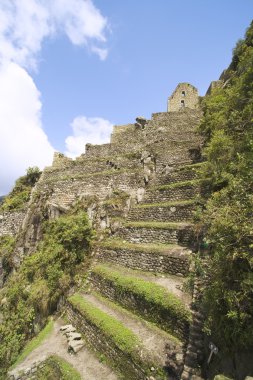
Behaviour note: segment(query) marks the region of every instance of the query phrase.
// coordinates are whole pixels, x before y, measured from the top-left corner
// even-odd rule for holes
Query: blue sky
[[[0,7],[0,105],[0,137],[0,194],[5,194],[13,185],[15,179],[24,173],[28,166],[38,165],[42,167],[50,164],[54,149],[73,157],[84,151],[85,142],[97,143],[108,142],[112,126],[134,122],[136,116],[150,117],[152,112],[166,111],[167,98],[179,82],[190,82],[199,89],[200,95],[204,95],[211,81],[217,79],[230,62],[233,47],[238,39],[243,37],[253,15],[253,0],[191,0],[58,0],[1,0]]]

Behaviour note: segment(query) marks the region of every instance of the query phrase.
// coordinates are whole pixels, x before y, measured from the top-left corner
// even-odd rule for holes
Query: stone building
[[[179,111],[183,108],[188,107],[186,108],[197,109],[199,105],[199,98],[198,91],[195,87],[188,83],[179,83],[178,85],[172,94],[168,99],[168,112],[175,112]]]

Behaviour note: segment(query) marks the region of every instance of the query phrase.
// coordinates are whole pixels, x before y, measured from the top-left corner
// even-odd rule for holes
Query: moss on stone
[[[144,204],[146,203],[140,204],[134,207],[135,208],[144,208],[161,207],[175,207],[180,206],[191,205],[195,204],[196,201],[194,200],[183,200],[179,201],[162,202],[158,203],[150,203]]]
[[[117,345],[122,351],[131,355],[136,355],[137,351],[136,347],[141,348],[141,343],[135,335],[119,321],[112,317],[93,305],[82,297],[82,294],[76,293],[68,299],[71,304],[78,309],[80,313],[92,323],[96,325],[101,331]]]
[[[44,366],[37,371],[36,375],[36,379],[39,380],[46,380],[50,379],[59,380],[81,380],[82,378],[78,371],[69,363],[60,357],[56,355],[52,355],[45,361]]]

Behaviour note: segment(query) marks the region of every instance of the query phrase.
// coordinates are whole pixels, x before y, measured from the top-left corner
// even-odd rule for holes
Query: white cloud
[[[91,48],[92,52],[93,52],[97,54],[98,54],[99,58],[103,61],[107,58],[108,54],[108,49],[100,48],[99,48],[95,46],[94,46]]]
[[[85,47],[90,51],[98,55],[101,60],[106,59],[108,52],[106,46],[106,31],[108,27],[108,21],[93,4],[92,0],[0,0],[0,171],[1,175],[0,188],[0,195],[8,192],[15,179],[24,173],[27,167],[37,165],[42,168],[47,164],[51,164],[53,148],[49,142],[41,124],[41,110],[42,106],[39,92],[32,78],[25,69],[36,69],[43,41],[47,38],[56,38],[60,35],[66,35],[72,44]]]
[[[0,171],[1,175],[0,194],[6,194],[10,187],[20,175],[25,174],[25,170],[30,166],[38,166],[42,168],[46,165],[51,164],[54,149],[50,144],[41,126],[41,107],[40,94],[35,85],[32,79],[23,68],[14,63],[10,63],[0,67],[0,137]]]
[[[107,55],[107,50],[105,44],[106,40],[105,33],[108,28],[108,21],[94,5],[91,0],[0,0],[0,60],[14,61],[24,67],[36,67],[36,58],[41,49],[41,45],[44,39],[48,37],[54,37],[61,34],[67,36],[73,45],[85,46],[98,55],[103,60]]]
[[[78,156],[82,153],[84,153],[86,143],[97,144],[101,144],[109,142],[112,129],[113,125],[107,120],[98,117],[88,118],[84,116],[77,116],[71,124],[73,135],[67,137],[65,141],[67,150],[65,153],[68,156],[74,158]]]

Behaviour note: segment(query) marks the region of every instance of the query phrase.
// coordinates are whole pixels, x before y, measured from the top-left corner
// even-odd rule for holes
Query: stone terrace
[[[85,154],[73,161],[57,153],[52,167],[46,168],[38,183],[34,192],[34,203],[43,198],[44,206],[59,208],[60,212],[82,197],[94,197],[95,211],[88,213],[95,224],[97,212],[107,221],[99,227],[109,229],[110,237],[100,241],[95,252],[95,258],[91,266],[86,291],[80,291],[68,299],[65,306],[69,320],[83,334],[88,346],[101,355],[127,380],[152,379],[161,380],[166,378],[179,379],[184,367],[184,379],[187,379],[187,370],[184,366],[184,360],[192,318],[191,307],[191,297],[183,291],[183,286],[190,267],[191,248],[193,244],[192,220],[199,188],[196,171],[200,157],[201,140],[195,130],[200,120],[201,114],[199,110],[185,108],[177,112],[154,113],[151,120],[137,118],[137,123],[115,128],[112,136],[111,143],[102,145],[87,145]],[[102,207],[109,203],[113,194],[121,192],[127,194],[129,201],[126,208],[117,218],[117,228],[112,229],[114,214]],[[30,210],[23,228],[31,228],[34,219]]]

